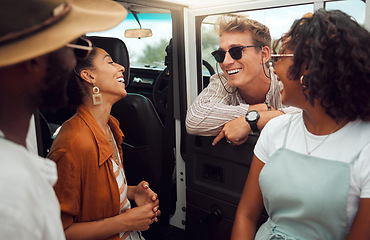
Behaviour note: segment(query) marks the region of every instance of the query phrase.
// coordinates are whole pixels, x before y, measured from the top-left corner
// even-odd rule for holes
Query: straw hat
[[[5,0],[1,0],[0,15],[0,67],[8,66],[43,55],[56,50],[64,46],[75,39],[88,32],[102,31],[113,27],[120,23],[127,15],[127,11],[121,4],[108,0]]]

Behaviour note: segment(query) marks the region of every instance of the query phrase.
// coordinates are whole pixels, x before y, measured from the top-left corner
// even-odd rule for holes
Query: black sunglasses
[[[243,50],[244,48],[255,47],[262,47],[258,45],[250,45],[248,46],[239,46],[233,47],[226,51],[220,49],[215,51],[211,53],[214,57],[215,59],[218,63],[222,63],[223,62],[225,58],[226,52],[229,52],[230,56],[235,60],[237,60],[241,59]]]
[[[76,43],[72,44],[71,43],[66,45],[66,46],[74,49],[74,53],[77,58],[83,59],[87,58],[93,49],[91,41],[85,38],[81,37],[76,40]]]

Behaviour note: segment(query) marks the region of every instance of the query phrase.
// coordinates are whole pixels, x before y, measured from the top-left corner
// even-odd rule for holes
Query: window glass
[[[364,1],[360,0],[344,0],[342,1],[338,1],[326,2],[325,5],[325,9],[328,10],[340,10],[346,13],[354,18],[360,25],[364,26],[366,10],[366,4]]]
[[[89,33],[86,35],[103,36],[119,38],[124,41],[128,49],[130,57],[130,66],[141,66],[158,68],[163,69],[165,68],[164,62],[166,54],[165,49],[172,37],[172,21],[170,13],[141,13],[137,15],[143,29],[148,28],[152,30],[152,37],[140,38],[142,39],[134,38],[126,38],[124,35],[125,30],[141,28],[131,12],[129,13],[126,19],[122,21],[119,25],[106,31]]]
[[[274,8],[250,11],[238,12],[237,15],[244,15],[250,18],[258,21],[266,25],[269,29],[272,37],[272,41],[279,38],[288,31],[290,27],[296,19],[301,18],[305,13],[309,12],[313,12],[313,4],[306,4],[300,5]],[[215,35],[214,28],[214,24],[218,16],[209,16],[204,19],[202,26],[202,53],[203,59],[210,63],[215,70],[217,67],[219,72],[220,70],[218,65],[211,54],[211,52],[218,49],[219,37]],[[204,69],[204,73],[208,72]]]

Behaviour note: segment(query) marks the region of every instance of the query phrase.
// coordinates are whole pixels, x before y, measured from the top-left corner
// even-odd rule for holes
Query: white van
[[[327,1],[319,0],[215,0],[211,1],[193,0],[116,0],[127,8],[129,12],[128,17],[118,26],[107,31],[86,34],[97,46],[101,46],[119,63],[126,68],[125,76],[128,96],[113,107],[112,113],[121,123],[121,127],[126,137],[123,145],[124,151],[124,164],[129,184],[133,185],[145,178],[159,194],[160,206],[162,213],[159,223],[154,223],[149,231],[145,233],[146,239],[207,239],[218,240],[229,239],[236,210],[249,169],[253,153],[253,147],[259,135],[251,135],[246,143],[240,146],[232,146],[223,139],[214,148],[211,144],[214,137],[205,137],[190,135],[186,132],[185,125],[186,112],[196,97],[208,83],[211,75],[220,70],[210,53],[218,48],[218,38],[213,29],[215,20],[220,14],[239,14],[248,16],[268,26],[273,39],[277,39],[288,30],[295,19],[321,8],[342,10],[350,15],[370,30],[370,4],[360,0]],[[56,113],[42,111],[35,116],[37,150],[40,155],[46,156],[56,129],[73,114],[73,110],[63,109]]]

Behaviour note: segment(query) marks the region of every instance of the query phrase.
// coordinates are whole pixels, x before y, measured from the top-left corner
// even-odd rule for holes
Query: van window
[[[152,30],[152,37],[140,38],[126,38],[124,35],[125,30],[141,28],[131,12],[129,13],[126,19],[122,21],[119,25],[106,31],[89,33],[88,35],[111,37],[119,38],[124,41],[128,49],[130,57],[130,66],[135,67],[147,67],[163,69],[165,68],[164,62],[166,54],[165,49],[172,37],[172,21],[170,13],[141,13],[137,15],[141,24],[142,28],[147,28]]]
[[[250,18],[258,21],[266,25],[269,29],[272,37],[272,41],[281,37],[285,33],[287,32],[294,21],[295,20],[302,17],[305,13],[309,12],[313,12],[314,7],[313,4],[302,4],[304,5],[299,5],[266,9],[238,12],[237,15],[244,15]],[[218,16],[208,16],[203,20],[202,25],[202,55],[203,59],[207,61],[211,64],[214,69],[218,69],[220,71],[219,67],[217,63],[213,58],[211,52],[218,48],[219,38],[214,31],[214,24]]]
[[[364,1],[360,0],[344,0],[342,1],[338,1],[326,2],[325,5],[325,9],[328,10],[340,10],[346,13],[354,18],[360,25],[364,26],[366,10],[366,4]]]

